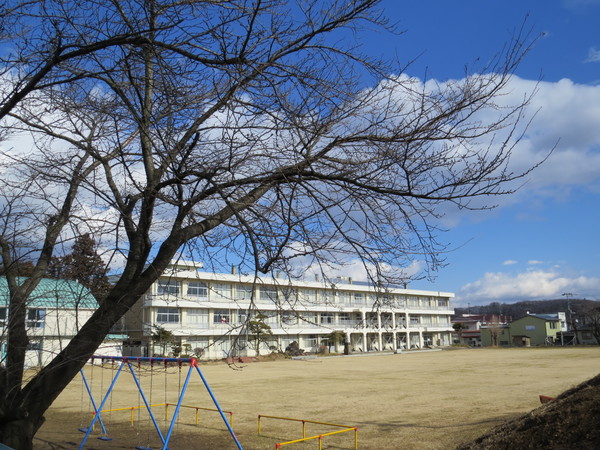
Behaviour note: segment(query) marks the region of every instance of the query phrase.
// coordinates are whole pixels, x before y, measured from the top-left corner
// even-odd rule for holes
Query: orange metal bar
[[[258,415],[258,433],[260,436],[262,428],[262,418],[268,418],[300,422],[302,423],[302,428],[303,438],[284,442],[276,444],[276,450],[283,446],[315,439],[319,439],[319,450],[322,450],[322,442],[324,437],[342,433],[350,431],[354,431],[354,435],[355,449],[358,449],[358,427],[354,427],[343,425],[324,422],[290,418],[277,416]],[[344,428],[339,430],[314,436],[306,437],[306,423],[310,423]]]
[[[219,412],[219,410],[214,408],[210,408],[194,406],[190,405],[180,405],[180,408],[184,408],[195,409],[196,411],[196,424],[198,424],[198,418],[197,420],[198,410],[212,411],[215,412]],[[231,426],[233,423],[233,411],[229,411],[221,410],[225,413],[229,414],[229,420]],[[167,407],[170,406],[175,406],[175,404],[171,403],[166,403]]]

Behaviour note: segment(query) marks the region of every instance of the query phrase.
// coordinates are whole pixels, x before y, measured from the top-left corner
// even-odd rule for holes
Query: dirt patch
[[[555,399],[526,414],[497,427],[470,443],[460,446],[460,450],[483,449],[576,449],[597,449],[600,442],[600,375],[599,375],[565,392]]]

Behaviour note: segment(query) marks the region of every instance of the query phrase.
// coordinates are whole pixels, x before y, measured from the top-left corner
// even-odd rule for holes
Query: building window
[[[397,307],[401,308],[405,308],[406,306],[405,297],[402,295],[395,295],[393,296],[394,300],[394,305]]]
[[[208,300],[208,287],[206,283],[201,282],[189,281],[187,289],[187,295],[203,300]]]
[[[420,323],[419,316],[415,315],[410,315],[410,324],[413,325],[418,325]]]
[[[230,300],[232,297],[232,288],[231,284],[217,284],[213,287],[217,295],[217,300]]]
[[[196,337],[186,340],[186,344],[190,346],[193,354],[197,356],[201,356],[204,355],[205,351],[209,346],[208,337]]]
[[[309,335],[303,338],[305,348],[306,347],[311,348],[315,348],[317,347],[318,339],[317,335]]]
[[[319,293],[320,302],[318,303],[327,305],[329,304],[333,304],[335,299],[334,296],[334,292],[333,292],[329,290],[320,290]]]
[[[238,312],[237,319],[237,323],[240,324],[244,324],[247,322],[248,318],[248,312],[245,310],[239,310]]]
[[[363,305],[365,302],[365,297],[364,293],[356,292],[358,293],[354,293],[354,301],[356,305]]]
[[[334,314],[332,313],[321,313],[320,316],[320,323],[323,324],[333,324],[334,320]]]
[[[287,302],[294,302],[298,300],[298,291],[295,289],[287,287],[285,287],[281,289],[281,294],[283,298]]]
[[[282,323],[286,324],[287,325],[296,325],[298,322],[298,318],[296,313],[289,311],[285,311],[281,313]]]
[[[277,300],[277,289],[274,287],[268,287],[264,286],[260,288],[260,300],[264,302],[276,302]]]
[[[156,321],[160,323],[179,323],[180,319],[179,308],[172,308],[168,307],[166,308],[158,308],[157,310]]]
[[[338,302],[344,305],[348,305],[351,303],[350,300],[350,294],[351,293],[342,291],[338,293]]]
[[[180,291],[180,282],[173,280],[158,280],[157,293],[159,295],[179,295]]]
[[[6,325],[7,315],[7,308],[0,308],[0,327],[4,327]]]
[[[226,324],[230,323],[231,319],[230,311],[226,310],[215,310],[213,316],[213,323],[216,324]]]
[[[317,300],[316,295],[316,290],[312,289],[305,289],[301,291],[301,292],[303,300],[310,303],[316,303]]]
[[[371,306],[375,306],[379,304],[378,301],[377,295],[375,294],[371,294],[371,293],[367,295],[368,303]]]
[[[339,313],[338,320],[340,325],[343,325],[348,326],[350,323],[351,325],[351,317],[350,313]]]
[[[273,312],[262,312],[263,316],[265,316],[263,320],[263,323],[272,327],[277,327],[278,325],[278,317],[277,313]]]
[[[251,285],[245,285],[241,284],[236,286],[236,298],[240,300],[250,300],[253,296],[253,286]]]
[[[557,327],[557,323],[555,322],[550,322],[550,329],[556,329]]]
[[[317,326],[317,313],[315,312],[303,312],[299,317],[302,321],[310,326]]]
[[[186,313],[186,321],[188,324],[192,324],[200,326],[208,326],[208,313],[206,310],[198,309],[189,309]]]
[[[27,310],[26,326],[30,328],[43,328],[44,326],[46,311],[45,309],[36,309],[32,308]]]
[[[29,351],[38,351],[42,350],[42,346],[40,341],[30,341],[27,345],[26,350]]]

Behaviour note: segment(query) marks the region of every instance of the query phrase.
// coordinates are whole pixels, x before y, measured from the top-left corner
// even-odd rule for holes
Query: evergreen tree
[[[77,281],[90,290],[98,302],[102,302],[111,287],[107,274],[108,269],[100,256],[96,250],[96,243],[91,234],[87,233],[78,237],[75,241],[71,253],[61,257],[53,257],[48,272],[52,277]]]

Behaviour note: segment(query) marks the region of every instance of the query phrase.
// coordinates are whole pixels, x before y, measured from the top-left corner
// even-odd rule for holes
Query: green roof
[[[28,307],[73,309],[78,308],[95,309],[99,306],[91,291],[76,281],[43,278],[33,291],[28,302]],[[7,281],[5,277],[0,277],[0,306],[6,306],[9,302],[9,293]],[[20,283],[25,279],[19,279]]]

